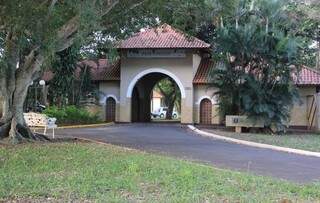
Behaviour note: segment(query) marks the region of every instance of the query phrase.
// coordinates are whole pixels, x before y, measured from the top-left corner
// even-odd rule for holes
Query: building
[[[150,121],[151,105],[151,96],[154,87],[157,82],[166,77],[170,77],[175,81],[179,88],[181,93],[181,124],[220,124],[223,119],[219,117],[218,112],[217,100],[213,94],[218,90],[209,86],[209,73],[214,67],[214,63],[210,58],[210,45],[196,38],[188,36],[176,29],[166,24],[155,28],[149,29],[142,31],[123,41],[119,45],[118,50],[121,58],[115,63],[111,63],[106,59],[101,59],[97,61],[86,61],[80,62],[91,67],[92,80],[97,86],[101,93],[100,102],[98,109],[101,113],[101,117],[108,121],[125,122],[146,122]],[[296,81],[296,83],[299,89],[302,103],[296,104],[292,110],[291,121],[290,125],[297,127],[318,127],[318,120],[317,103],[315,97],[317,90],[320,85],[320,73],[313,69],[306,67],[302,67],[302,71]]]
[[[165,106],[164,103],[163,98],[164,96],[159,92],[155,90],[152,91],[151,106],[151,112],[155,112],[156,111],[161,107]]]

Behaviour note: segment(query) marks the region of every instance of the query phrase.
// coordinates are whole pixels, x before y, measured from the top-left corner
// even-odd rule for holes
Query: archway
[[[108,97],[106,100],[106,121],[109,122],[115,122],[116,120],[116,100],[112,97]]]
[[[185,95],[184,89],[181,89],[182,83],[172,74],[169,75],[162,72],[151,72],[143,75],[139,78],[134,79],[129,86],[128,91],[127,97],[131,98],[131,122],[150,122],[152,117],[156,117],[155,113],[151,111],[152,107],[152,103],[153,95],[154,88],[158,82],[168,77],[175,85],[176,89],[178,89],[180,99]],[[177,118],[176,114],[173,118]],[[168,109],[164,107],[163,109]],[[170,77],[173,76],[174,78]],[[159,116],[160,118],[160,113]]]
[[[206,98],[204,99],[200,102],[200,124],[207,125],[213,124],[212,123],[212,103],[210,99]]]

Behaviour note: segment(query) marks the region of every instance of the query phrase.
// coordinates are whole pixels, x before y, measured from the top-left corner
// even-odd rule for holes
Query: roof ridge
[[[145,30],[133,34],[132,36],[120,41],[120,44],[118,48],[122,49],[139,48],[208,48],[212,45],[196,37],[184,32],[181,30],[170,25],[166,23],[163,23],[153,28],[142,28]]]
[[[320,71],[314,68],[309,67],[305,65],[302,65],[302,67],[314,72],[318,74],[320,74]]]

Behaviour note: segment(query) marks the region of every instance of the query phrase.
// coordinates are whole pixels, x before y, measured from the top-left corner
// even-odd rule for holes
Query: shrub
[[[67,125],[80,124],[92,124],[96,123],[101,122],[97,114],[90,114],[86,109],[74,106],[68,106],[63,108],[59,108],[55,106],[54,106],[47,108],[44,112],[48,117],[52,117],[57,118],[57,124]]]

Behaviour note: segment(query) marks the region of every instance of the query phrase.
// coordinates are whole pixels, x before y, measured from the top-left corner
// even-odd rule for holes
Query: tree
[[[316,0],[291,0],[287,7],[288,12],[293,24],[290,32],[295,33],[296,36],[300,36],[302,38],[301,42],[303,43],[303,55],[302,59],[304,64],[313,67],[319,68],[320,62],[320,14],[319,16],[320,8],[320,2]]]
[[[32,133],[26,124],[23,117],[23,105],[27,92],[28,88],[33,81],[40,77],[43,68],[49,65],[56,53],[63,51],[76,43],[86,46],[86,42],[91,39],[91,44],[95,43],[95,33],[100,32],[105,36],[112,41],[124,38],[139,30],[140,28],[154,25],[168,20],[172,17],[176,17],[174,25],[180,24],[182,28],[190,33],[197,30],[201,17],[206,16],[205,12],[200,11],[209,5],[213,7],[215,1],[221,3],[216,5],[228,5],[222,2],[228,2],[233,0],[224,1],[216,0],[202,0],[198,1],[192,0],[181,1],[175,0],[161,0],[157,1],[149,0],[66,0],[41,0],[37,1],[31,0],[0,0],[0,95],[5,98],[4,105],[4,112],[0,120],[0,137],[9,137],[12,141],[17,142],[30,139],[36,140],[41,139]],[[184,14],[184,8],[188,8]]]
[[[55,103],[56,105],[61,106],[63,102],[67,98],[72,98],[71,101],[74,102],[74,86],[76,78],[75,73],[77,67],[77,63],[79,60],[79,50],[74,45],[61,52],[55,54],[55,58],[50,69],[54,75],[54,76],[50,82],[49,95],[50,95],[51,103]]]
[[[288,123],[290,118],[290,110],[292,106],[298,99],[298,93],[292,77],[292,72],[300,66],[299,43],[299,38],[295,37],[290,31],[290,21],[286,13],[284,2],[276,1],[259,0],[254,6],[246,3],[242,4],[242,13],[240,17],[234,18],[234,22],[220,28],[217,34],[215,56],[218,61],[216,69],[212,72],[212,86],[219,88],[218,95],[220,99],[220,111],[224,114],[233,114],[246,115],[253,120],[260,119],[264,120],[267,127],[276,127],[277,130],[283,130]]]
[[[50,62],[55,53],[60,52],[68,48],[76,42],[82,42],[88,34],[97,29],[109,16],[116,15],[114,12],[120,5],[126,8],[121,11],[127,13],[144,1],[127,0],[129,1],[109,0],[102,1],[88,0],[79,1],[75,0],[62,1],[56,0],[44,0],[40,1],[28,0],[21,1],[17,0],[0,0],[0,53],[0,94],[4,99],[3,114],[0,120],[0,137],[7,137],[14,142],[20,142],[24,140],[43,140],[44,138],[33,133],[26,124],[23,115],[23,105],[27,94],[28,88],[33,81],[40,77],[41,73],[43,67]]]
[[[162,95],[164,95],[164,102],[165,104],[168,108],[168,110],[166,114],[166,119],[172,119],[172,115],[174,108],[175,105],[177,101],[181,101],[181,95],[179,87],[177,85],[173,79],[169,78],[165,78],[157,83],[156,88],[157,89],[161,92]]]

